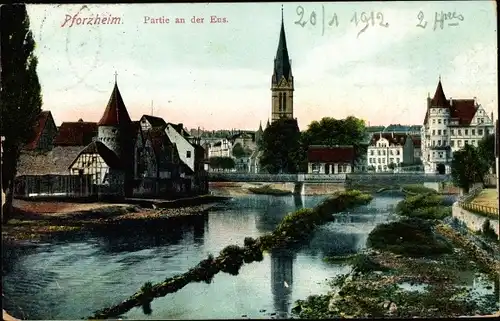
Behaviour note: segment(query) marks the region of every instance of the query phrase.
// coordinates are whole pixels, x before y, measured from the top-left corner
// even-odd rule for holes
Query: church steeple
[[[289,55],[286,41],[286,37],[284,25],[283,6],[281,9],[282,16],[281,17],[281,27],[278,45],[277,51],[274,63],[274,72],[273,79],[275,83],[279,83],[284,76],[287,81],[291,75],[291,67]]]
[[[275,58],[271,84],[272,96],[272,121],[274,121],[282,118],[293,119],[293,100],[294,82],[292,73],[291,62],[288,51],[284,24],[283,5],[281,11],[281,27],[279,37],[278,46]]]

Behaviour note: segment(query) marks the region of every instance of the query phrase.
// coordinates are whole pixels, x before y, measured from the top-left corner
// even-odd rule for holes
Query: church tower
[[[274,67],[271,84],[272,98],[272,121],[283,118],[293,119],[293,101],[294,83],[292,74],[291,63],[288,52],[284,27],[283,8],[282,6],[282,15],[280,35],[277,52],[274,61]]]

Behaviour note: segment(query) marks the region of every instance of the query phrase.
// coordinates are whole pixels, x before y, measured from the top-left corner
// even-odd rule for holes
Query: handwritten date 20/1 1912
[[[350,22],[355,24],[356,27],[361,24],[364,24],[363,28],[359,31],[357,37],[361,34],[366,31],[369,26],[377,26],[388,27],[389,25],[384,19],[383,13],[379,12],[372,12],[366,13],[368,12],[363,12],[359,14],[356,11],[353,15]],[[297,6],[296,12],[299,17],[299,19],[294,23],[303,27],[304,27],[309,23],[314,26],[318,23],[318,15],[313,9],[308,19],[302,6]],[[328,18],[328,26],[333,26],[338,27],[339,21],[337,14],[333,12]],[[321,7],[321,13],[319,18],[321,21],[322,31],[322,35],[324,35],[326,25],[325,21],[326,17],[324,4]]]

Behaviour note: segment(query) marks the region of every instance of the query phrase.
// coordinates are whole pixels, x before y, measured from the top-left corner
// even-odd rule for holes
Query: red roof
[[[42,111],[37,117],[34,126],[34,131],[33,136],[34,134],[32,141],[25,146],[25,149],[32,150],[36,148],[41,137],[46,124],[48,120],[52,117],[50,111]]]
[[[476,105],[474,99],[453,99],[450,105],[451,105],[450,110],[450,114],[451,118],[458,119],[460,125],[469,125],[471,122],[476,112]]]
[[[376,143],[380,138],[384,138],[388,140],[390,145],[404,145],[406,141],[407,135],[408,134],[394,133],[374,133],[369,145],[374,146]]]
[[[431,101],[431,106],[434,107],[447,107],[449,106],[449,102],[446,98],[442,87],[441,80],[439,80],[434,97],[433,98]]]
[[[131,124],[131,119],[126,108],[118,88],[116,82],[114,88],[108,103],[101,120],[98,122],[98,126],[127,126]]]
[[[97,137],[98,131],[98,127],[96,123],[92,122],[84,122],[81,120],[78,122],[63,122],[60,127],[57,135],[54,140],[54,145],[63,146],[86,146],[91,143],[93,138]]]
[[[308,162],[338,163],[353,163],[355,156],[354,148],[351,146],[331,146],[333,147],[325,146],[310,146],[308,150]]]

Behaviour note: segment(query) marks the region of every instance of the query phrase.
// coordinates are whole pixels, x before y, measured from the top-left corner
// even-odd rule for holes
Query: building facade
[[[468,144],[478,146],[479,141],[487,135],[494,133],[493,115],[488,115],[486,111],[477,103],[476,98],[472,99],[460,99],[446,98],[440,78],[435,94],[433,98],[427,97],[427,110],[425,116],[421,134],[422,144],[422,162],[426,173],[434,173],[447,174],[451,173],[451,161],[453,157],[453,153]]]
[[[310,146],[307,153],[308,161],[308,174],[344,174],[353,172],[355,157],[355,152],[353,146]]]
[[[374,134],[368,147],[367,153],[368,167],[368,171],[383,172],[394,171],[403,164],[407,165],[415,163],[414,154],[414,143],[412,137],[406,134],[382,133],[378,134]]]

